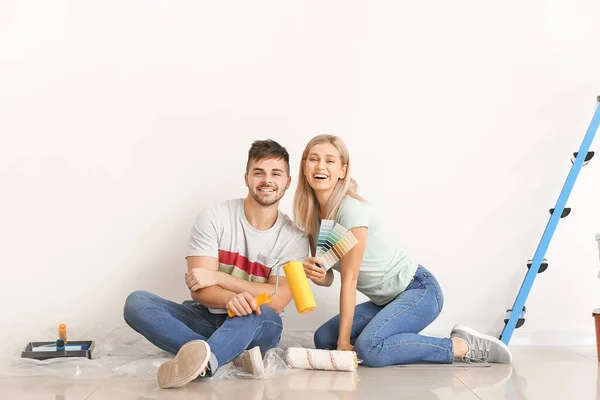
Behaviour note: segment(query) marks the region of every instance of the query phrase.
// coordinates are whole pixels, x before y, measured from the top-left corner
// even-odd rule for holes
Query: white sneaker
[[[464,361],[469,363],[474,362],[483,362],[509,364],[512,362],[512,355],[508,347],[503,342],[496,338],[488,335],[483,334],[467,326],[461,325],[455,325],[451,333],[452,338],[456,337],[462,339],[468,345],[469,350],[463,358]]]
[[[243,371],[252,375],[259,376],[264,376],[265,374],[264,366],[261,352],[259,346],[257,346],[249,350],[247,350],[242,353],[236,358],[233,361],[234,366],[238,367]]]
[[[205,375],[210,355],[210,348],[207,342],[200,340],[195,340],[187,343],[181,347],[177,354],[173,359],[162,364],[159,368],[157,374],[157,379],[158,383],[161,388],[175,388],[183,386],[200,376]]]

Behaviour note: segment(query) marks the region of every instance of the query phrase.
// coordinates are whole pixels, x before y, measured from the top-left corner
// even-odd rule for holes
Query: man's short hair
[[[265,140],[254,141],[248,153],[248,158],[246,170],[248,174],[250,165],[253,162],[257,162],[266,159],[283,159],[286,164],[287,174],[289,175],[290,171],[289,162],[289,155],[285,147],[282,146],[274,140],[269,139]]]

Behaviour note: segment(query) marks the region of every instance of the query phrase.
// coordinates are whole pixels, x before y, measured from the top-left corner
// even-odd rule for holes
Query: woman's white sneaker
[[[460,338],[466,343],[469,349],[465,356],[461,358],[466,362],[484,362],[508,364],[512,362],[512,355],[508,347],[503,342],[496,338],[488,335],[483,334],[465,325],[457,325],[452,329],[451,338]]]

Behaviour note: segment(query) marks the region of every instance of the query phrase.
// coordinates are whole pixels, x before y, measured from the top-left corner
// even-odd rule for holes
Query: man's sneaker
[[[464,362],[483,362],[507,364],[512,362],[512,355],[509,349],[503,342],[496,338],[491,336],[482,334],[469,327],[462,325],[457,325],[452,329],[451,337],[456,337],[464,340],[470,349],[463,358]]]
[[[262,356],[259,346],[257,346],[249,350],[246,350],[233,360],[233,364],[240,369],[245,372],[257,376],[264,376],[265,372],[264,367]]]
[[[187,343],[181,347],[174,359],[166,362],[161,365],[158,370],[157,377],[158,383],[161,388],[174,388],[183,386],[200,376],[204,376],[206,372],[207,366],[210,356],[210,348],[207,342],[200,340],[195,340]]]

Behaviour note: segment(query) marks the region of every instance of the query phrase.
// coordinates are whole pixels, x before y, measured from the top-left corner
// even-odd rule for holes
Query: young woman
[[[310,256],[304,263],[305,274],[318,286],[331,286],[334,277],[333,268],[341,274],[340,313],[328,321],[315,332],[314,341],[317,349],[355,350],[365,365],[374,367],[422,362],[453,363],[456,358],[469,362],[511,363],[512,356],[507,346],[496,338],[482,334],[466,326],[456,324],[449,338],[428,337],[419,333],[438,317],[443,307],[443,294],[438,282],[431,272],[413,260],[386,237],[382,231],[382,222],[373,209],[357,192],[356,182],[351,178],[350,160],[348,150],[340,138],[330,135],[320,135],[310,141],[303,152],[297,188],[294,199],[294,214],[297,225],[309,234],[313,256],[321,219],[333,220],[352,231],[358,242],[340,261],[325,273],[321,266],[324,261]],[[356,306],[356,289],[371,300]]]

